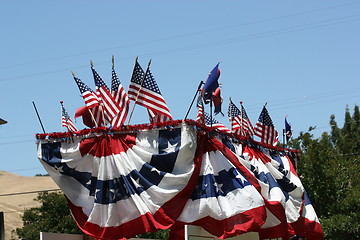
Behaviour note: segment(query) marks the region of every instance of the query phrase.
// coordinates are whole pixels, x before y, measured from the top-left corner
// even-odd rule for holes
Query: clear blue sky
[[[94,89],[89,60],[93,60],[95,68],[110,86],[111,72],[111,56],[115,55],[115,68],[122,84],[127,90],[136,55],[144,69],[152,58],[151,70],[174,118],[183,120],[200,80],[206,80],[208,73],[220,61],[223,107],[224,117],[218,115],[216,119],[228,126],[227,109],[230,96],[237,105],[242,101],[253,124],[257,122],[263,103],[268,102],[267,107],[277,129],[281,134],[286,114],[294,130],[294,137],[311,126],[317,126],[314,134],[319,137],[323,131],[329,131],[329,116],[334,113],[337,120],[342,126],[346,105],[352,110],[360,101],[360,1],[329,0],[315,1],[111,1],[15,1],[1,2],[0,75],[1,92],[0,99],[0,117],[9,123],[0,127],[0,169],[26,176],[32,176],[38,173],[46,173],[37,159],[35,134],[42,132],[32,104],[35,101],[47,133],[62,131],[60,120],[61,113],[59,101],[63,100],[66,109],[73,118],[76,109],[84,104],[71,74],[72,70],[84,82]],[[148,122],[147,113],[143,107],[137,106],[131,124]],[[195,119],[196,111],[194,106],[188,118]],[[79,119],[76,123],[79,129],[84,127]]]

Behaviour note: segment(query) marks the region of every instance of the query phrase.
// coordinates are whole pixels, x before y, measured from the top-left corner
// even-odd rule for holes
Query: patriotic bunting
[[[288,156],[271,150],[250,147],[246,144],[232,141],[222,135],[206,134],[207,130],[195,127],[188,121],[170,127],[160,127],[152,129],[141,129],[140,125],[136,131],[112,134],[102,133],[80,135],[68,142],[49,138],[38,141],[38,157],[45,168],[67,197],[70,209],[79,227],[87,234],[96,238],[109,239],[131,238],[138,234],[161,229],[170,229],[170,239],[184,239],[183,226],[187,224],[200,226],[218,238],[223,239],[249,232],[258,232],[260,239],[277,238],[288,239],[296,235],[311,240],[323,239],[323,234],[319,222],[298,176]]]

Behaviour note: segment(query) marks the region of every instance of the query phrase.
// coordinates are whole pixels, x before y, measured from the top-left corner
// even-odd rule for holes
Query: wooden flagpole
[[[103,120],[104,126],[106,126],[106,122],[105,119],[103,106],[102,101],[100,95],[99,96],[96,92],[96,96],[100,99],[99,104],[100,102],[99,106],[100,112],[101,110]],[[94,69],[94,66],[92,60],[90,60],[90,63],[91,69]]]
[[[187,119],[189,113],[195,100],[198,93],[201,87],[204,83],[205,82],[201,81],[193,98],[188,110],[184,119],[184,120]]]
[[[145,73],[142,80],[141,84],[136,97],[134,103],[132,110],[129,117],[128,124],[129,125],[136,105],[136,103],[140,94],[140,92],[142,88],[144,81],[145,83],[146,76],[149,70],[152,59],[150,59]],[[136,57],[136,59],[134,68],[134,70],[138,59],[138,57]]]

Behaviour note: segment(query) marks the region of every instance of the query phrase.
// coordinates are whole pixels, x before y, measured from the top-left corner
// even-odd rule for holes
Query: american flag
[[[209,115],[208,113],[204,112],[205,122],[207,126],[216,128],[217,129],[221,131],[225,131],[226,132],[231,133],[231,132],[228,128],[218,121]]]
[[[78,78],[75,76],[74,75],[74,79],[77,84],[79,89],[82,96],[85,101],[85,104],[89,107],[87,108],[92,108],[98,106],[99,106],[99,101],[97,95],[84,83]]]
[[[101,107],[100,104],[97,94],[94,92],[84,83],[78,78],[74,75],[73,74],[74,79],[77,84],[81,94],[85,102],[85,104],[91,112],[92,113],[92,117],[95,119],[95,123],[97,127],[99,126],[103,126],[104,124],[104,120]]]
[[[136,61],[131,80],[131,82],[129,86],[128,95],[131,100],[135,101],[135,103],[145,107],[158,114],[159,115],[164,115],[171,119],[172,117],[164,99],[161,94],[156,82],[149,69],[148,69],[144,79],[144,72],[139,63]]]
[[[169,121],[173,119],[168,117],[168,116],[160,114],[149,109],[146,110],[148,110],[149,118],[150,123],[156,123],[160,122]]]
[[[62,118],[62,127],[66,127],[68,130],[69,131],[74,132],[79,130],[75,127],[75,126],[72,120],[71,120],[69,115],[62,104],[62,103],[61,101]]]
[[[235,104],[230,100],[228,112],[229,120],[230,118],[231,127],[232,131],[236,134],[240,135],[241,136],[246,136],[251,137],[254,135],[254,131],[251,123],[249,118],[248,117],[244,108],[242,104],[241,107],[241,111],[237,108]]]
[[[93,67],[91,67],[96,87],[96,91],[99,99],[101,100],[100,102],[103,108],[104,114],[108,122],[111,123],[112,121],[115,117],[120,111],[120,110],[117,103],[111,94],[109,89],[108,88],[105,83]]]
[[[285,118],[285,127],[284,131],[286,138],[287,141],[289,141],[289,140],[292,135],[292,131],[291,126],[288,122],[286,116]]]
[[[128,96],[125,90],[121,84],[118,78],[114,69],[113,67],[112,69],[112,76],[111,89],[111,93],[120,110],[120,111],[115,117],[111,123],[112,127],[120,127],[125,124],[124,123],[126,119],[128,113],[130,101]]]
[[[197,106],[198,110],[196,118],[196,122],[198,122],[204,124],[205,124],[204,109],[204,107],[201,95],[199,95],[197,102]]]
[[[254,134],[259,137],[260,137],[262,143],[264,143],[276,146],[278,142],[278,133],[275,128],[268,112],[265,106],[264,106],[257,122],[254,128]]]
[[[220,71],[218,67],[219,67],[219,62],[212,70],[209,74],[207,79],[204,85],[203,91],[203,95],[205,103],[206,104],[210,103],[210,102],[212,99],[213,93],[219,86],[218,79],[220,75]]]

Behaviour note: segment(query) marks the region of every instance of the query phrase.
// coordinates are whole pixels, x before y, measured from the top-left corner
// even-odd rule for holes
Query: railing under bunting
[[[251,138],[245,137],[232,133],[225,132],[218,129],[214,127],[210,127],[203,124],[190,119],[184,120],[175,120],[156,123],[152,123],[132,125],[125,125],[120,128],[113,128],[103,127],[93,128],[89,128],[74,132],[58,132],[50,133],[36,134],[36,140],[51,139],[63,139],[92,134],[125,134],[131,132],[158,128],[173,127],[177,126],[183,123],[189,124],[197,127],[198,131],[202,131],[208,133],[216,133],[228,137],[234,141],[238,141],[272,150],[277,151],[284,152],[299,153],[299,150],[295,149],[285,148],[262,143],[255,140]]]

